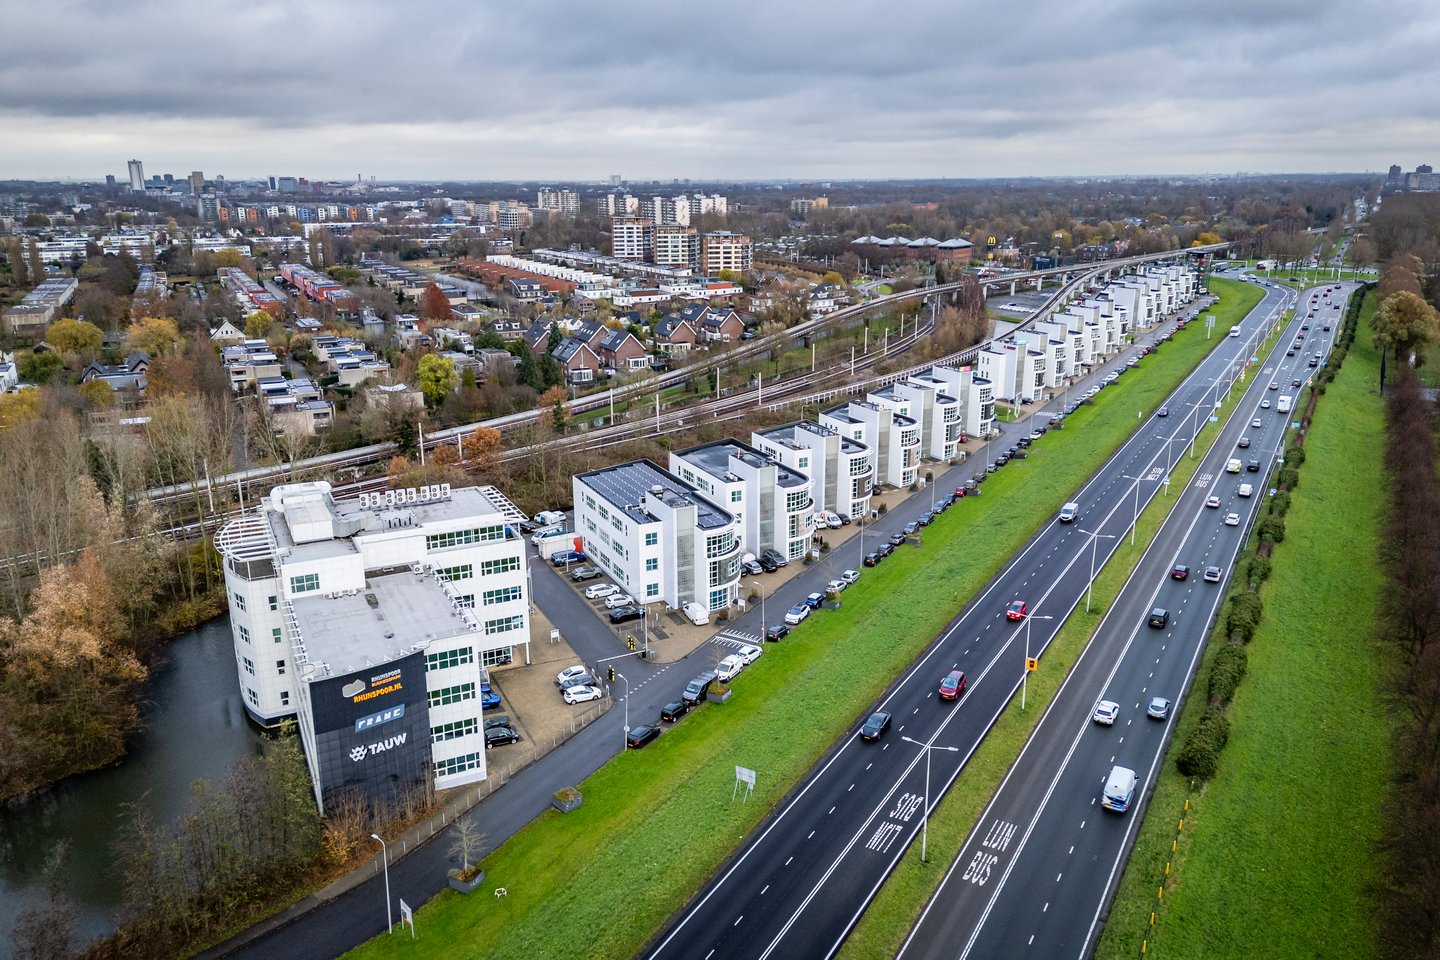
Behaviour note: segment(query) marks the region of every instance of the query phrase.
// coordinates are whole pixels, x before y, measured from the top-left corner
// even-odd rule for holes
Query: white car
[[[576,704],[600,699],[604,695],[598,687],[586,685],[565,688],[563,695],[565,704]]]
[[[784,616],[784,622],[789,625],[794,626],[798,625],[808,618],[811,609],[804,602],[789,609]]]
[[[1226,515],[1224,522],[1227,526],[1238,526],[1240,522],[1240,516],[1236,513],[1230,513]]]
[[[610,596],[605,599],[605,605],[607,609],[616,609],[623,606],[638,605],[638,601],[629,595],[622,593],[617,593]]]
[[[838,529],[843,525],[839,515],[833,512],[825,512],[826,526],[831,529]]]
[[[753,663],[764,653],[763,649],[759,646],[747,644],[738,645],[736,655],[740,656],[746,665]]]
[[[590,585],[585,591],[585,597],[592,600],[606,598],[621,591],[617,585],[609,583],[599,583]]]
[[[1113,725],[1118,715],[1119,709],[1118,703],[1102,699],[1097,705],[1092,717],[1095,723],[1106,725]]]
[[[718,679],[723,682],[729,682],[743,670],[746,665],[741,656],[732,654],[721,660],[715,671]]]
[[[1220,497],[1211,495],[1206,499],[1206,507],[1211,508],[1219,508],[1221,504]]]
[[[1272,405],[1270,400],[1267,398],[1261,401],[1260,407],[1263,409],[1270,409]]]
[[[827,591],[837,593],[841,592],[846,589],[848,585],[845,581],[839,579],[835,579],[827,582]]]
[[[1251,424],[1251,428],[1262,428],[1262,423],[1261,419],[1257,417],[1252,419]]]
[[[573,685],[569,681],[576,677],[583,676],[589,674],[589,670],[584,664],[578,664],[562,670],[557,676],[556,682],[562,689],[567,688]]]
[[[859,571],[852,569],[847,569],[841,574],[839,579],[848,585],[852,585],[860,579],[861,575]]]

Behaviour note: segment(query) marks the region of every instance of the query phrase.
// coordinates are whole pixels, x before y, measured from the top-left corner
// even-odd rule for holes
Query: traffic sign
[[[1038,670],[1038,658],[1027,658],[1026,667],[1027,672],[1033,672]]]

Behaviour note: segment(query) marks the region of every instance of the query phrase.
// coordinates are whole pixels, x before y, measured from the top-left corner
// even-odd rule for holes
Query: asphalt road
[[[487,854],[546,808],[555,789],[579,783],[621,750],[626,711],[616,708],[514,777],[476,807],[488,840],[483,852]],[[337,956],[386,930],[383,879],[377,877],[281,926],[273,928],[243,945],[210,952],[207,957],[236,957],[248,960],[307,960]],[[976,464],[991,458],[1032,428],[1029,420],[999,424],[1003,435],[980,455],[937,476],[934,487],[915,494],[904,505],[868,525],[864,543],[856,536],[832,551],[830,562],[803,571],[768,596],[764,610],[771,622],[779,622],[784,610],[823,588],[839,569],[862,568],[863,553],[927,508],[932,494],[951,490],[976,473]],[[550,581],[558,574],[532,557],[532,595],[553,623],[560,624],[568,642],[589,665],[627,652],[581,599],[564,584]],[[663,704],[676,699],[690,677],[714,665],[716,646],[728,643],[722,639],[708,641],[682,661],[664,666],[629,657],[616,663],[630,683],[629,697],[620,683],[621,706],[628,698],[630,724],[656,719]],[[448,830],[391,863],[390,872],[391,896],[417,907],[445,887],[447,870],[459,863],[448,857]],[[763,636],[762,608],[756,606],[729,626],[725,633],[747,637]],[[1129,351],[1094,371],[1093,379],[1122,364]],[[1028,469],[1038,457],[1005,469]],[[925,687],[933,689],[935,677],[925,674]],[[888,754],[898,741],[892,739],[883,746]],[[537,644],[532,659],[545,659]],[[965,509],[963,500],[951,509]]]
[[[1161,491],[1173,457],[1185,455],[1185,446],[1290,296],[1274,288],[1242,324],[1243,335],[1220,343],[1168,400],[1169,417],[1148,420],[1073,498],[1081,504],[1081,518],[1073,524],[1048,523],[887,692],[878,707],[894,714],[892,729],[877,743],[848,736],[827,753],[797,789],[657,938],[646,955],[654,958],[767,957],[778,955],[829,957],[839,947],[907,846],[920,835],[926,808],[937,802],[1020,687],[1026,656],[1041,657],[1058,627],[1084,596],[1091,577],[1129,530],[1137,494],[1140,508]],[[958,703],[940,702],[936,686],[949,670],[964,669],[970,687]],[[1006,619],[1005,608],[1015,598],[1028,601],[1030,619],[1017,623]],[[1007,469],[1043,469],[1043,448]]]
[[[1282,339],[1252,379],[1237,409],[1145,554],[960,852],[899,955],[910,960],[973,957],[1086,957],[1094,946],[1155,780],[1174,717],[1184,699],[1212,623],[1227,592],[1231,567],[1268,490],[1269,476],[1293,417],[1260,407],[1261,400],[1300,393],[1291,383],[1312,373],[1307,360],[1317,349],[1326,354],[1340,325],[1341,311],[1324,306],[1323,301],[1296,357],[1285,356],[1290,339]],[[1141,777],[1133,807],[1123,815],[1105,811],[1098,802],[1110,769],[1116,764],[1134,769]],[[1098,700],[1118,702],[1121,712],[1112,727],[1090,720]],[[1150,719],[1145,710],[1153,695],[1173,700],[1170,720]],[[1156,606],[1169,610],[1170,622],[1162,631],[1145,625],[1149,611]],[[1227,473],[1227,460],[1260,460],[1261,473]],[[1221,567],[1226,575],[1220,583],[1204,583],[1200,574],[1210,563]],[[1192,573],[1182,581],[1170,575],[1173,563],[1188,564]],[[1249,499],[1236,494],[1242,482],[1256,487]],[[1306,322],[1303,309],[1289,327],[1293,334]],[[1230,512],[1241,517],[1238,527],[1223,523]],[[1251,441],[1248,450],[1236,447],[1241,436]],[[1219,497],[1218,508],[1205,505],[1209,496]],[[1144,917],[1128,917],[1120,922],[1143,923]]]

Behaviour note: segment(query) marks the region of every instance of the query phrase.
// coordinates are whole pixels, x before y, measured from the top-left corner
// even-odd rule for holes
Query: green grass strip
[[[1362,310],[1356,340],[1318,407],[1305,447],[1306,457],[1287,517],[1285,540],[1275,548],[1271,577],[1262,588],[1264,619],[1248,648],[1249,668],[1229,711],[1232,731],[1216,777],[1198,790],[1175,770],[1172,757],[1205,708],[1204,696],[1188,699],[1096,954],[1102,960],[1140,957],[1143,940],[1148,956],[1213,960],[1262,956],[1360,958],[1373,956],[1375,924],[1364,887],[1375,876],[1372,855],[1389,766],[1387,746],[1393,733],[1380,701],[1382,664],[1370,637],[1381,579],[1376,553],[1384,502],[1381,463],[1384,430],[1382,402],[1376,394],[1379,359],[1371,344],[1372,294]],[[1211,645],[1195,688],[1202,691],[1217,642]],[[1179,817],[1186,821],[1172,854]],[[1164,879],[1164,901],[1156,903]]]
[[[993,476],[983,497],[961,501],[926,530],[924,547],[902,549],[846,592],[843,610],[819,612],[782,644],[773,644],[736,684],[729,704],[706,705],[645,749],[618,756],[581,784],[586,804],[572,814],[545,813],[486,858],[487,883],[468,898],[446,891],[427,904],[418,917],[419,939],[379,937],[349,954],[354,957],[549,958],[571,954],[579,937],[588,958],[630,957],[706,881],[744,838],[964,605],[1136,427],[1136,411],[1152,412],[1261,294],[1252,285],[1216,280],[1212,289],[1226,298],[1216,309],[1218,334],[1207,341],[1200,325],[1193,325],[1067,420],[1067,429],[1046,434],[1029,456]],[[748,804],[730,800],[736,763],[758,770],[757,790]],[[497,885],[508,889],[503,900],[489,895]]]

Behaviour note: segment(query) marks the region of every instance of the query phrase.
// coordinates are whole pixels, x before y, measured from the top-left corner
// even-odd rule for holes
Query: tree
[[[63,353],[85,361],[92,359],[99,354],[103,343],[103,333],[100,327],[86,321],[67,318],[63,318],[51,324],[46,333],[46,341]]]
[[[158,358],[181,348],[184,342],[174,321],[167,318],[145,317],[131,324],[127,330],[124,349],[128,352],[143,351],[153,358]]]
[[[18,392],[0,395],[0,436],[22,421],[37,419],[39,415],[39,392],[35,390],[23,390]]]
[[[433,410],[438,409],[460,380],[453,362],[449,359],[436,354],[427,354],[420,359],[418,370],[419,385],[427,407]]]
[[[537,405],[537,410],[549,409],[551,413],[551,427],[557,433],[563,433],[568,425],[568,417],[565,404],[569,396],[563,387],[557,385],[549,388],[540,395]]]
[[[29,284],[29,272],[26,259],[23,241],[18,237],[12,237],[5,240],[6,254],[12,277],[13,284],[20,288],[27,288]]]
[[[67,960],[74,955],[77,946],[75,929],[77,914],[74,904],[65,893],[62,885],[64,861],[68,852],[69,840],[58,840],[47,856],[41,875],[46,894],[43,900],[22,909],[16,918],[11,935],[14,946],[12,960]]]
[[[27,257],[31,283],[38,286],[46,277],[46,269],[35,238],[29,238]]]
[[[99,410],[109,409],[115,405],[115,397],[113,389],[102,380],[97,379],[80,385],[78,392],[92,408]]]
[[[430,283],[425,288],[420,299],[420,308],[422,318],[432,323],[446,323],[454,316],[448,299],[435,283]]]
[[[473,877],[471,870],[472,861],[477,861],[483,849],[486,834],[480,830],[475,814],[471,813],[459,818],[454,822],[452,842],[449,852],[451,856],[460,860],[459,877],[467,881]]]
[[[557,324],[552,322],[549,327],[546,348],[546,354],[552,354],[560,345],[564,338]]]
[[[258,310],[249,314],[246,318],[244,328],[245,337],[253,339],[268,339],[274,331],[275,325],[275,318],[265,310]]]
[[[1440,337],[1440,319],[1435,310],[1418,295],[1409,291],[1402,291],[1384,299],[1373,320],[1375,346],[1383,351],[1393,348],[1395,362],[1399,363],[1414,354],[1416,366],[1423,362],[1423,349]]]

